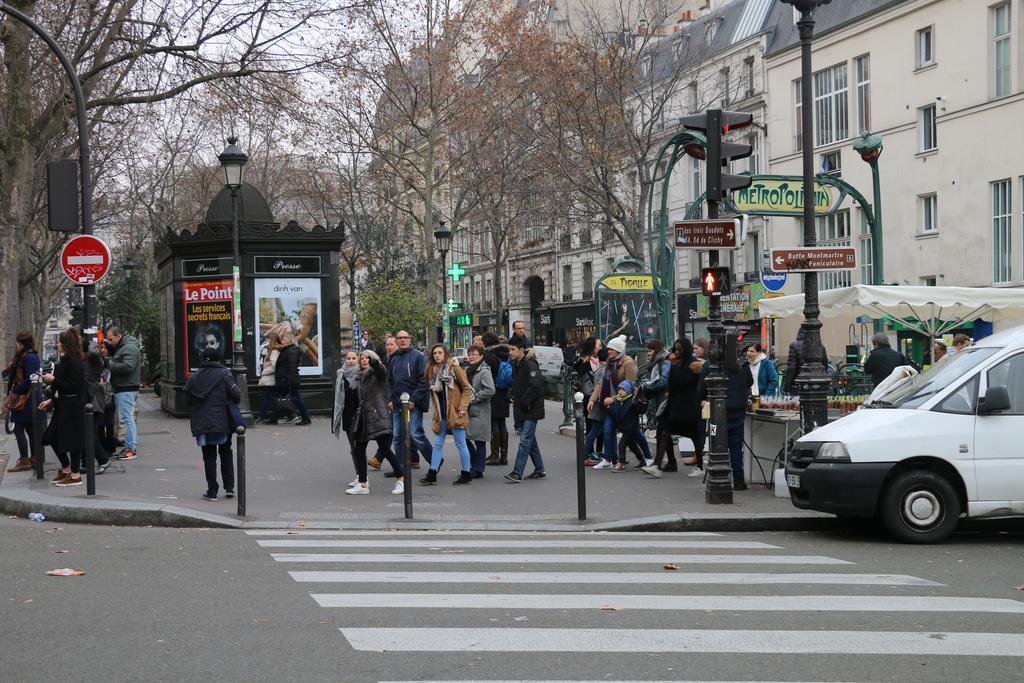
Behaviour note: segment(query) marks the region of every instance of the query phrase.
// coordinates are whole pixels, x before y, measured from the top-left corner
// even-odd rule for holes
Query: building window
[[[993,18],[993,51],[994,83],[994,97],[1000,97],[1010,95],[1011,73],[1011,6],[1008,1],[998,6],[992,8]]]
[[[591,261],[583,262],[582,268],[583,272],[583,296],[588,299],[593,297],[594,284],[593,269],[593,264]]]
[[[751,154],[748,158],[748,172],[752,175],[756,175],[760,173],[759,162],[759,137],[757,133],[752,133],[748,139],[748,143],[751,147]]]
[[[919,197],[920,225],[920,231],[925,234],[932,233],[938,230],[937,215],[937,194],[924,195]]]
[[[920,108],[918,112],[919,144],[919,152],[925,152],[937,149],[937,133],[936,106],[933,104]]]
[[[653,73],[653,69],[654,59],[653,55],[647,55],[642,59],[641,66],[642,75],[647,78],[651,77]]]
[[[993,240],[993,283],[1004,283],[1012,281],[1012,211],[1011,180],[1007,179],[991,183],[992,192]]]
[[[731,72],[730,67],[726,66],[720,70],[720,81],[722,88],[722,92],[721,103],[723,107],[728,105],[731,100]]]
[[[922,286],[933,287],[937,286],[937,278],[934,276],[925,276],[920,278],[920,285]]]
[[[830,215],[817,217],[818,237],[818,246],[835,247],[851,247],[850,230],[850,219],[849,208]],[[819,287],[823,290],[850,286],[852,281],[852,271],[847,270],[827,271],[819,273]]]
[[[930,26],[916,31],[916,68],[919,69],[930,65],[934,63],[934,48],[933,33],[934,29]]]
[[[814,96],[816,139],[815,146],[822,146],[848,138],[848,89],[846,63],[814,73]]]
[[[873,238],[871,230],[871,226],[867,218],[867,212],[861,209],[860,214],[861,229],[859,239],[859,258],[860,280],[861,284],[875,284],[873,264]]]
[[[801,151],[803,143],[803,125],[802,90],[801,79],[798,79],[793,82],[794,90],[794,104],[795,111],[794,120],[795,124],[794,135],[794,151]]]
[[[698,89],[698,85],[695,81],[689,83],[687,87],[687,98],[689,105],[689,110],[691,113],[699,110],[700,106]]]
[[[842,176],[841,167],[841,155],[839,151],[835,151],[822,155],[821,172],[830,176],[838,178]]]
[[[692,197],[694,202],[701,196],[703,189],[701,179],[701,171],[702,161],[696,158],[691,158],[692,170]]]
[[[750,272],[757,272],[761,270],[759,266],[760,250],[760,235],[758,231],[750,230],[746,236],[746,241],[744,251],[744,270]]]
[[[754,95],[755,91],[755,74],[754,67],[755,61],[753,56],[745,58],[744,63],[744,70],[746,87],[745,90],[745,97],[750,97]]]
[[[485,282],[485,288],[483,293],[484,305],[489,310],[493,308],[491,301],[494,289],[493,286],[493,278],[488,277]]]
[[[854,59],[856,83],[857,114],[858,130],[863,133],[871,130],[871,93],[870,70],[870,55],[865,55]]]

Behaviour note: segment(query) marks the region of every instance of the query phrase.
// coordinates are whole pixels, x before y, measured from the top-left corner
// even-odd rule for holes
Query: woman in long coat
[[[85,371],[82,359],[82,340],[76,328],[70,328],[58,334],[57,347],[60,359],[52,374],[47,373],[42,376],[43,382],[49,385],[53,397],[42,402],[39,407],[44,410],[53,407],[53,415],[44,436],[44,444],[52,446],[62,466],[53,481],[59,487],[79,486],[83,483],[80,476],[84,443],[84,407],[86,403]]]
[[[473,396],[469,408],[469,424],[467,430],[467,439],[471,457],[471,477],[481,478],[485,469],[486,453],[486,443],[491,434],[491,399],[496,393],[491,369],[485,361],[485,350],[482,346],[474,345],[467,350],[469,364],[466,369],[466,374],[473,391]]]
[[[19,397],[24,396],[24,406],[19,410],[11,410],[10,419],[13,425],[15,438],[19,449],[19,460],[7,471],[12,472],[28,471],[33,469],[36,461],[31,456],[29,444],[32,434],[31,378],[33,374],[39,374],[41,365],[32,334],[25,330],[16,335],[16,352],[8,369],[8,379],[7,392]]]
[[[359,354],[358,405],[352,426],[353,458],[357,471],[357,480],[345,493],[352,495],[368,495],[366,448],[371,440],[376,441],[379,450],[391,465],[397,475],[397,480],[391,494],[398,495],[404,493],[404,472],[402,464],[392,450],[392,426],[391,415],[387,407],[388,388],[387,383],[387,370],[373,350],[364,350]]]
[[[447,348],[440,344],[435,344],[431,349],[424,377],[433,406],[433,430],[437,436],[434,444],[430,470],[420,483],[426,485],[436,484],[436,475],[443,459],[443,448],[447,433],[450,428],[462,463],[460,475],[452,484],[468,484],[472,480],[470,473],[471,461],[466,439],[466,429],[469,424],[468,408],[472,398],[472,388],[463,370],[451,356]]]
[[[693,355],[693,345],[685,337],[676,345],[669,374],[667,390],[667,403],[663,416],[668,434],[687,437],[693,442],[695,450],[694,468],[688,476],[693,477],[703,476],[703,462],[704,436],[701,430],[701,406],[698,396],[698,391],[703,363]],[[663,470],[670,471],[676,466],[674,456],[669,449],[669,460]],[[660,464],[661,455],[659,451],[658,459]]]
[[[219,489],[217,477],[217,462],[220,458],[220,470],[226,497],[234,497],[234,475],[233,456],[230,444],[236,426],[229,413],[229,400],[237,405],[240,401],[241,393],[232,373],[221,361],[220,352],[214,348],[208,348],[203,350],[201,367],[189,377],[183,389],[191,409],[190,429],[202,451],[207,489],[201,496],[207,500],[216,500]]]

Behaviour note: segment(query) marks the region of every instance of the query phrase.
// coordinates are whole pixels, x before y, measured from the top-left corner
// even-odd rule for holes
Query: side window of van
[[[1007,388],[1010,400],[1011,409],[1000,414],[1024,414],[1024,354],[1018,354],[1002,362],[990,370],[987,375],[987,386],[1003,386]]]
[[[942,401],[935,409],[939,412],[962,414],[974,414],[975,410],[979,384],[979,380],[976,375],[975,377],[963,385],[962,387]]]

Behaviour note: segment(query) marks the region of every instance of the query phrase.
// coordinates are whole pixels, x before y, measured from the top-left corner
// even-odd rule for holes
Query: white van
[[[532,347],[542,375],[549,378],[556,378],[560,377],[561,367],[564,362],[564,356],[563,351],[560,347],[542,346],[534,346]]]
[[[799,508],[823,511],[849,517],[878,518],[893,536],[908,543],[940,542],[953,532],[960,517],[995,517],[1024,515],[1024,327],[1018,327],[985,338],[881,396],[878,401],[797,440],[785,473],[792,502]]]

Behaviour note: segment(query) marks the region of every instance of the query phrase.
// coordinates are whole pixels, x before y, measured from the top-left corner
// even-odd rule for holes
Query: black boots
[[[472,480],[470,472],[466,471],[461,471],[459,476],[454,482],[453,480],[453,485],[469,484]]]
[[[436,483],[437,479],[437,474],[436,470],[431,469],[427,472],[426,476],[420,479],[419,482],[422,485],[432,485]]]
[[[509,436],[507,431],[500,434],[500,443],[501,449],[500,456],[497,465],[508,465],[508,446]]]
[[[490,447],[490,454],[486,459],[485,464],[491,466],[498,465],[500,457],[500,450],[501,452],[499,435],[496,431],[492,436]]]

